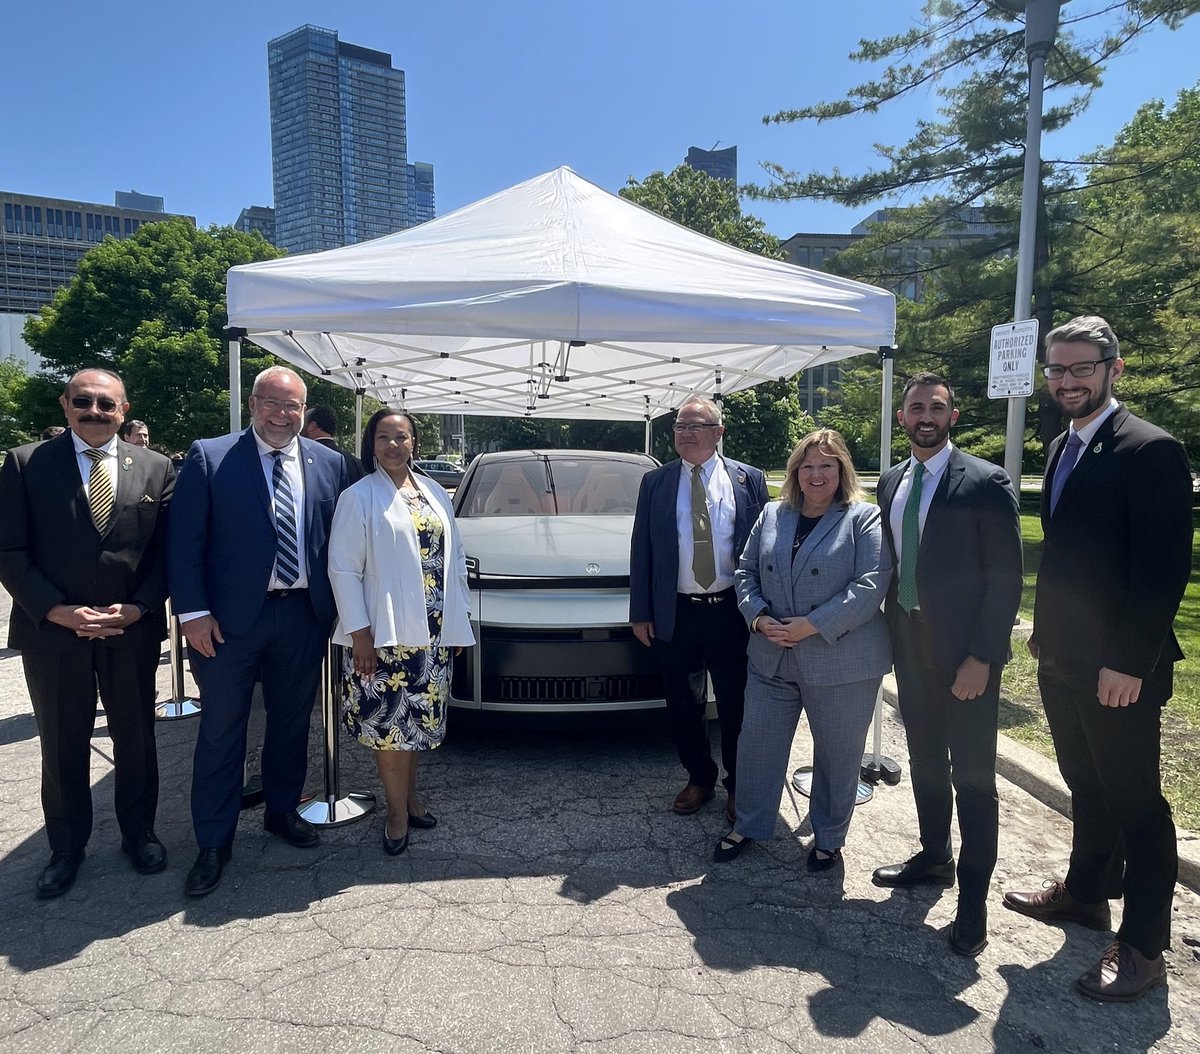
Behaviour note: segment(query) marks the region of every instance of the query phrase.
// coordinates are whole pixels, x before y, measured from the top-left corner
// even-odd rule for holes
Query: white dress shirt
[[[277,577],[275,564],[268,583],[268,590],[308,588],[307,563],[305,545],[305,527],[304,480],[300,460],[301,455],[298,440],[295,436],[288,445],[282,449],[285,476],[290,486],[295,508],[297,553],[299,558],[299,577],[291,584],[284,583]],[[252,431],[257,446],[271,504],[272,517],[275,518],[275,500],[273,478],[276,448],[270,446],[262,440],[257,433]]]
[[[1079,465],[1088,452],[1089,445],[1102,425],[1120,406],[1114,397],[1108,406],[1097,418],[1081,429],[1076,429],[1072,420],[1068,431],[1076,433],[1082,445],[1078,458],[1072,472]]]
[[[915,472],[923,470],[925,475],[922,481],[919,514],[919,537],[923,531],[931,503],[954,448],[949,440],[943,449],[923,463],[911,456],[909,469],[905,472],[892,499],[889,517],[896,558],[897,580],[903,557],[903,517]]]
[[[682,459],[677,495],[676,512],[679,552],[677,592],[689,594],[718,593],[733,587],[735,566],[733,542],[736,521],[736,501],[732,482],[721,458],[716,453],[697,468]],[[692,503],[691,501],[692,471],[698,471],[706,493],[714,550],[716,578],[708,588],[703,587],[696,581],[692,566],[693,554]]]

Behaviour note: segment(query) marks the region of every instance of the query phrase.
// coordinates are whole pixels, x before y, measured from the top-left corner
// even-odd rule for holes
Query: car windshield
[[[604,460],[595,458],[528,457],[480,464],[468,480],[468,490],[458,502],[457,517],[551,515],[630,515],[634,514],[641,477],[654,466],[651,461]]]

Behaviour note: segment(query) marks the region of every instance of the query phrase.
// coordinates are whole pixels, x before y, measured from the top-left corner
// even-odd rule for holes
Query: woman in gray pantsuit
[[[801,712],[806,710],[814,743],[814,767],[809,813],[815,838],[808,860],[809,870],[826,870],[839,862],[853,810],[865,739],[881,680],[891,666],[890,640],[880,607],[892,574],[877,507],[864,502],[846,443],[836,431],[822,428],[804,437],[789,459],[779,501],[768,504],[751,533],[734,579],[740,608],[751,629],[745,711],[738,749],[739,780],[734,828],[718,843],[714,861],[733,860],[751,840],[773,837],[792,740]]]

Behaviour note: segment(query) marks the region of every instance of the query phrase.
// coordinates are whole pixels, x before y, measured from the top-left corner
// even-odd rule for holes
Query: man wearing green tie
[[[1017,498],[1004,470],[954,448],[948,436],[959,415],[948,380],[929,372],[914,375],[906,384],[897,418],[910,439],[911,457],[882,473],[877,494],[896,572],[885,605],[892,642],[901,712],[906,728],[922,849],[907,861],[877,868],[872,879],[878,886],[953,885],[956,872],[951,843],[952,806],[957,795],[961,841],[957,875],[960,887],[958,912],[948,934],[952,951],[975,956],[986,946],[986,894],[997,856],[998,812],[995,772],[999,688],[1003,666],[1011,656],[1010,637],[1022,590],[1022,552]]]

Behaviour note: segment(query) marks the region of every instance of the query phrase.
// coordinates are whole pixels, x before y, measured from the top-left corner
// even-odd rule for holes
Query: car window
[[[457,513],[459,517],[547,515],[632,515],[635,510],[638,491],[642,476],[654,466],[650,462],[551,457],[548,462],[541,459],[495,462],[477,466],[468,483],[469,490],[460,500]]]

